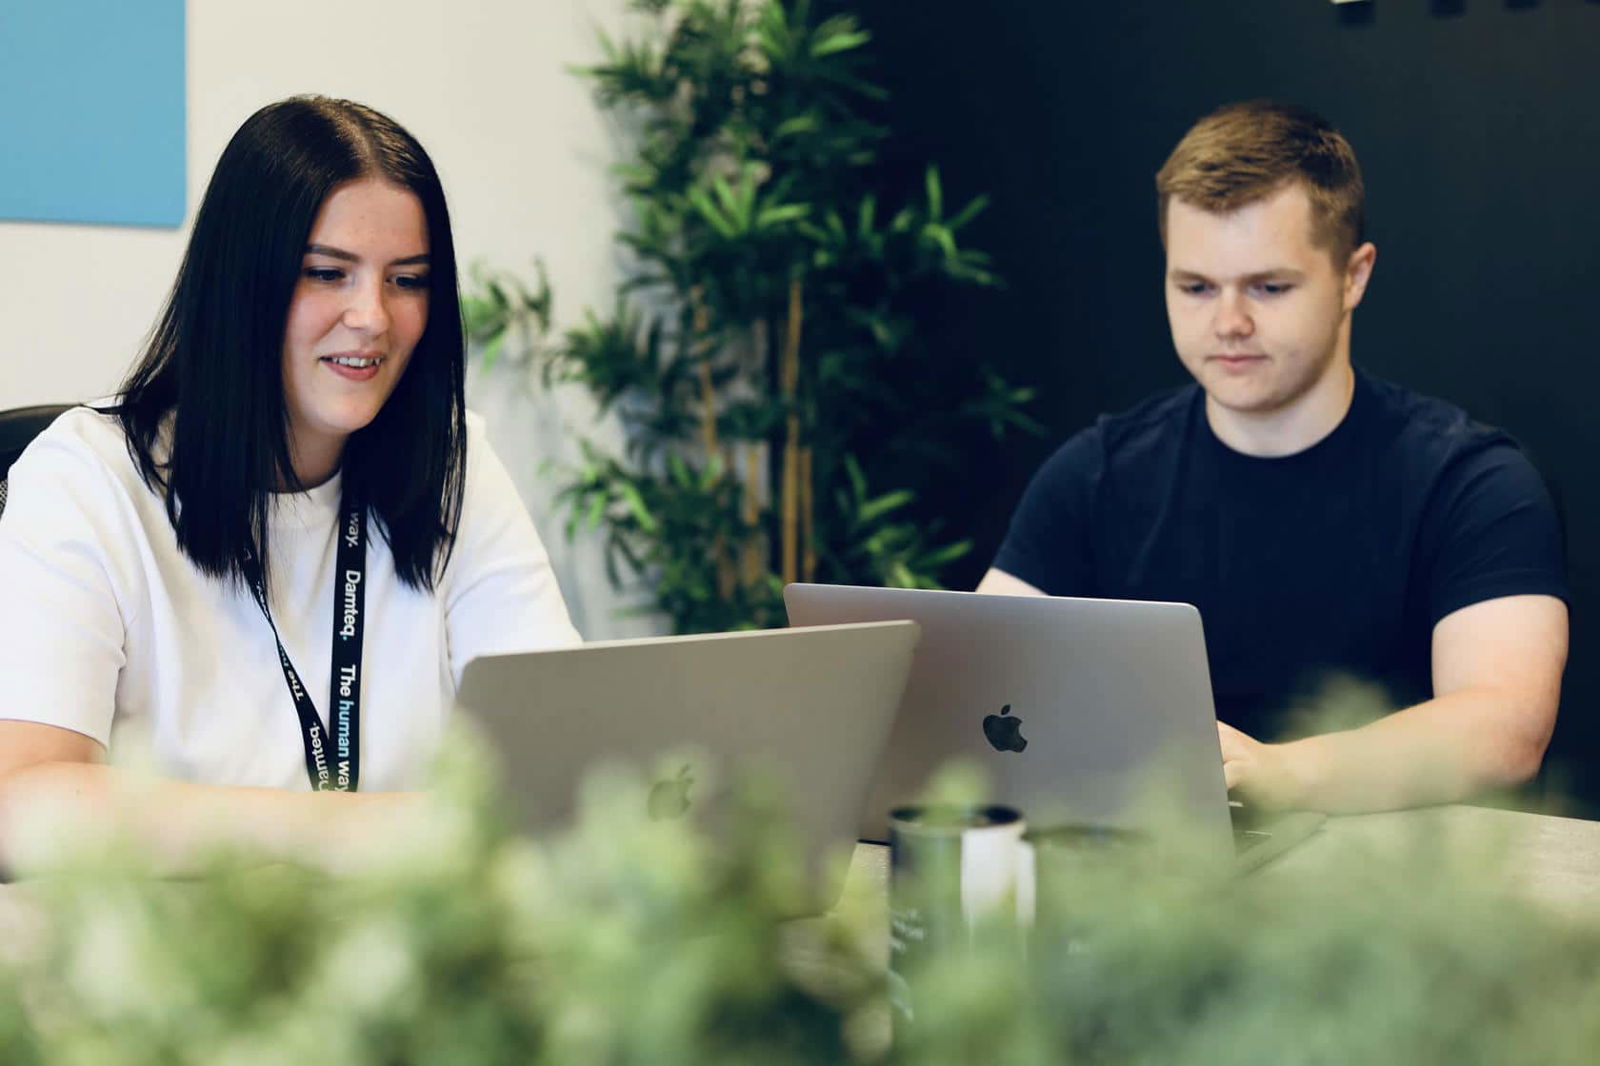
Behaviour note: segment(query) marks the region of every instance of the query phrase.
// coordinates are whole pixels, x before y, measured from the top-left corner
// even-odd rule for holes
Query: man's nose
[[[1254,333],[1254,325],[1243,293],[1224,291],[1219,295],[1214,318],[1214,332],[1220,338],[1237,338],[1248,337]]]

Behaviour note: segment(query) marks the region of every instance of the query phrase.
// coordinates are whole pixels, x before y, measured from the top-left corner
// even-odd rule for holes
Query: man
[[[1097,422],[1071,439],[1036,473],[980,592],[1184,601],[1197,605],[1205,626],[1227,784],[1260,804],[1349,812],[1455,801],[1535,775],[1553,728],[1567,648],[1566,589],[1558,520],[1536,472],[1510,439],[1449,405],[1373,379],[1351,366],[1351,320],[1372,275],[1377,249],[1362,234],[1363,186],[1353,150],[1325,120],[1300,108],[1255,101],[1227,106],[1204,118],[1185,135],[1157,176],[1168,315],[1174,347],[1196,383]],[[1380,684],[1398,709],[1360,727],[1275,743],[1292,707],[1339,675]]]

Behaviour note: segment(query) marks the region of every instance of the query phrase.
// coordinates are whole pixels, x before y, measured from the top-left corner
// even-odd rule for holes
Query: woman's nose
[[[372,335],[379,335],[387,331],[389,323],[388,313],[384,303],[384,295],[381,281],[374,283],[356,285],[351,288],[351,298],[344,311],[342,320],[346,327]]]

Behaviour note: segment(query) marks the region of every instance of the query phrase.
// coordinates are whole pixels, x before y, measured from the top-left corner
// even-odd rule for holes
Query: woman
[[[463,397],[464,353],[455,259],[443,191],[427,152],[394,121],[360,104],[308,96],[269,105],[247,120],[224,150],[202,204],[171,297],[144,354],[112,405],[70,411],[35,441],[10,471],[10,499],[0,523],[0,732],[0,858],[46,803],[77,802],[89,818],[131,823],[181,859],[197,845],[238,836],[290,852],[346,839],[345,827],[384,818],[408,802],[392,794],[421,786],[465,663],[478,655],[577,642],[540,540]],[[154,768],[159,779],[126,798],[128,763]]]

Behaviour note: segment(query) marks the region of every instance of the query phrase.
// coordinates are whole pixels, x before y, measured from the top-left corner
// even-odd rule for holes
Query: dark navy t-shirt
[[[1431,698],[1431,637],[1434,624],[1457,609],[1496,597],[1537,592],[1567,599],[1561,534],[1552,501],[1532,465],[1506,434],[1470,420],[1460,409],[1358,373],[1350,410],[1335,431],[1306,451],[1280,458],[1254,458],[1229,449],[1211,431],[1198,384],[1156,396],[1122,415],[1105,416],[1066,442],[1038,471],[1019,505],[993,565],[1049,594],[1187,602],[1197,606],[1202,617],[1218,717],[1262,740],[1279,736],[1288,711],[1338,675],[1381,684],[1396,707]]]

